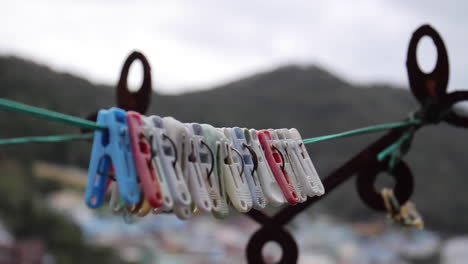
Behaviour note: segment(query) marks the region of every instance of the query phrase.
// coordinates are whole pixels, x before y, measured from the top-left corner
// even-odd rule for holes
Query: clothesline
[[[53,121],[80,128],[95,130],[103,130],[107,128],[94,122],[74,116],[24,104],[6,99],[0,98],[0,110],[25,114],[46,120]],[[405,128],[417,126],[423,124],[423,121],[418,119],[412,119],[404,121],[380,124],[365,127],[333,134],[303,139],[304,144],[307,144],[347,137],[355,136],[385,131],[398,128]],[[29,143],[44,143],[61,142],[83,140],[87,140],[93,138],[93,133],[87,133],[83,134],[69,134],[45,136],[35,136],[0,139],[0,145],[22,144]],[[385,159],[392,151],[400,146],[403,142],[397,142],[379,154],[379,160]]]

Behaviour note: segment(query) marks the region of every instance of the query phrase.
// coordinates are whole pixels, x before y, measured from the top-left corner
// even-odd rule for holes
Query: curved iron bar
[[[322,181],[326,191],[325,195],[309,198],[306,202],[292,206],[287,206],[273,216],[269,216],[262,212],[253,209],[248,213],[249,217],[262,225],[253,235],[247,244],[246,255],[248,263],[263,263],[262,248],[268,241],[277,241],[283,250],[283,255],[279,263],[296,263],[298,258],[297,244],[291,235],[284,227],[297,215],[327,196],[343,183],[355,175],[359,177],[357,183],[360,196],[365,203],[377,210],[381,210],[381,197],[375,194],[373,183],[377,173],[385,169],[386,162],[380,162],[376,159],[378,154],[398,140],[407,130],[399,128],[390,131],[333,172]],[[446,90],[448,81],[449,70],[447,53],[442,38],[430,25],[423,25],[415,31],[410,41],[407,57],[407,68],[411,91],[421,104],[421,110],[416,113],[417,117],[423,120],[425,124],[443,121],[459,127],[468,127],[468,118],[460,116],[451,109],[454,104],[461,101],[468,100],[468,91],[458,91],[447,94]],[[416,47],[423,36],[431,37],[437,49],[437,63],[432,73],[425,73],[420,70],[416,57]],[[395,194],[400,202],[408,200],[413,190],[413,181],[410,169],[402,162],[392,171],[400,190]]]

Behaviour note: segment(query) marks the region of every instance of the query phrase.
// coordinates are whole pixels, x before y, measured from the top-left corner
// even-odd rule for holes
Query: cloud
[[[4,3],[0,12],[0,21],[4,26],[0,28],[0,53],[15,54],[43,62],[61,71],[70,71],[91,79],[95,82],[116,83],[124,59],[134,48],[143,51],[151,62],[156,90],[171,93],[211,86],[262,70],[276,67],[286,63],[320,64],[354,82],[385,81],[406,84],[406,71],[404,67],[407,45],[413,30],[422,23],[431,22],[442,34],[448,47],[452,69],[452,87],[462,87],[468,80],[464,71],[467,67],[464,48],[468,42],[463,26],[468,21],[459,2],[451,1],[440,2],[373,0],[339,1],[317,1],[295,0],[289,1],[263,0],[241,1],[188,0],[160,1],[86,0],[82,1],[48,0],[41,1],[19,0]]]

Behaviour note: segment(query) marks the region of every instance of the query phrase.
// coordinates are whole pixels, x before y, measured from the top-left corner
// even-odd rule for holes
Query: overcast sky
[[[114,84],[118,78],[123,61],[132,50],[137,49],[145,53],[151,62],[155,90],[166,93],[174,93],[212,86],[260,71],[271,69],[288,63],[317,64],[353,82],[386,81],[403,85],[407,83],[405,65],[407,46],[412,32],[422,23],[430,23],[441,33],[446,43],[451,63],[451,77],[449,85],[451,89],[468,87],[468,17],[466,13],[468,6],[464,1],[344,0],[313,1],[309,0],[291,0],[287,1],[263,0],[238,1],[202,0],[133,1],[127,0],[1,0],[0,17],[0,54],[18,55],[45,64],[59,71],[71,72],[87,78],[96,83]],[[421,64],[428,69],[435,58],[430,40],[421,44],[420,52],[428,55],[421,58]],[[136,84],[140,79],[138,66],[132,68],[131,83]]]

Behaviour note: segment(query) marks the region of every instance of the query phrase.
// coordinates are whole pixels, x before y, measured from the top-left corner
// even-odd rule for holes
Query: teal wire
[[[407,133],[400,137],[400,139],[389,146],[385,149],[379,153],[377,157],[379,161],[383,161],[386,157],[401,148],[402,144],[408,140],[411,137],[409,133]]]
[[[398,122],[384,124],[371,126],[357,129],[329,135],[322,136],[310,138],[303,139],[304,144],[308,144],[323,141],[341,138],[378,132],[389,130],[391,129],[407,127],[422,124],[421,120],[412,119],[414,120],[410,120]]]
[[[0,98],[0,110],[4,110],[12,112],[27,114],[44,119],[58,122],[87,129],[100,130],[106,129],[106,127],[91,121],[73,116],[36,107]],[[397,128],[407,127],[422,124],[422,120],[409,120],[399,122],[376,125],[324,136],[309,138],[303,140],[304,144],[308,144],[323,141],[353,136],[379,132]],[[28,137],[5,139],[0,139],[0,145],[17,144],[35,142],[59,142],[92,138],[92,133],[88,134],[80,135],[64,135],[50,136]],[[379,157],[384,157],[393,151],[402,144],[397,142],[381,153],[380,152]]]
[[[94,122],[84,119],[69,115],[32,106],[28,105],[5,99],[0,98],[0,110],[4,110],[12,112],[27,114],[35,117],[57,122],[82,128],[96,130],[103,130],[107,128]]]
[[[84,140],[93,138],[94,134],[95,133],[87,133],[85,134],[70,134],[62,135],[46,136],[24,137],[4,139],[0,139],[0,145],[25,144],[23,143],[45,143],[60,142],[69,141]]]

